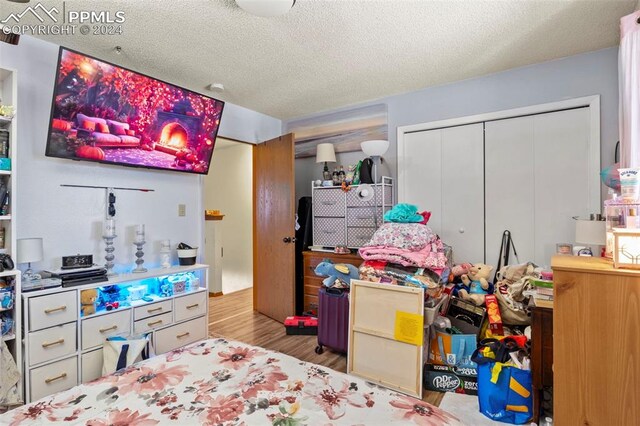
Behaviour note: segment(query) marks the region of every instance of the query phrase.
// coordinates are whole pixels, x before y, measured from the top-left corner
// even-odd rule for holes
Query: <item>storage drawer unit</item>
[[[163,327],[169,325],[173,322],[172,313],[168,311],[167,313],[139,320],[134,322],[134,334],[138,334],[146,332],[154,329]]]
[[[167,300],[159,302],[150,304],[134,308],[134,320],[138,320],[161,314],[172,311],[172,300]]]
[[[375,194],[372,200],[364,200],[358,197],[357,186],[353,186],[349,191],[344,191],[338,187],[313,187],[312,195],[313,201],[313,246],[331,247],[346,245],[351,248],[359,248],[368,242],[372,234],[383,222],[384,213],[392,207],[393,201],[393,184],[391,179],[384,177],[384,183],[373,185]],[[350,228],[358,228],[351,231]],[[364,231],[367,228],[371,230]]]
[[[77,371],[78,369],[78,358],[76,356],[62,360],[30,370],[30,399],[34,401],[51,394],[69,389],[77,385],[78,381]]]
[[[34,331],[74,321],[78,318],[78,300],[76,291],[66,291],[59,293],[36,297],[29,299],[29,331]]]
[[[201,292],[193,294],[177,297],[174,299],[175,307],[175,311],[174,313],[176,322],[202,315],[207,312],[206,311],[208,301],[206,292]]]
[[[207,336],[207,321],[206,317],[202,317],[171,326],[155,332],[155,349],[157,354],[161,354],[203,339]]]
[[[77,334],[76,321],[62,326],[56,326],[31,333],[29,340],[29,365],[33,366],[51,360],[73,354],[77,351]]]
[[[92,318],[83,319],[81,328],[82,348],[83,350],[98,346],[103,344],[108,336],[125,333],[128,334],[131,332],[131,308],[126,310],[118,311]]]

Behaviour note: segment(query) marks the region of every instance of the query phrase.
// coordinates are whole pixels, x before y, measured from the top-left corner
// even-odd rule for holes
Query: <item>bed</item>
[[[114,425],[146,426],[171,424],[180,425],[265,425],[284,426],[313,425],[401,425],[413,424],[429,426],[462,424],[454,416],[430,404],[374,385],[357,378],[314,364],[262,348],[220,338],[202,341],[134,365],[115,373],[15,409],[0,416],[0,424],[17,425],[52,424],[99,426]]]

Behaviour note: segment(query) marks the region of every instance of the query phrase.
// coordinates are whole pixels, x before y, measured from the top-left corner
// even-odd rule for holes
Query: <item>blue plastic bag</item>
[[[483,357],[480,353],[484,346],[480,345],[471,358],[478,364],[478,396],[480,412],[492,420],[514,424],[525,424],[529,423],[533,415],[532,376],[530,370],[524,370],[498,362],[493,359]]]

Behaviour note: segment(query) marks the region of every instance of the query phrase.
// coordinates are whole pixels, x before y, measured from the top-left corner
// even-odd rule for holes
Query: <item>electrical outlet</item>
[[[178,207],[178,216],[182,217],[186,216],[186,205],[184,204],[179,204]]]

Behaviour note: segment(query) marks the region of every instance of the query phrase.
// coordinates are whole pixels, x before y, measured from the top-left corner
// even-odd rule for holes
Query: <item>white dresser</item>
[[[151,332],[156,354],[161,354],[206,338],[208,334],[208,265],[194,265],[152,270],[143,274],[130,274],[118,275],[105,282],[75,287],[46,289],[22,294],[24,339],[24,378],[25,400],[31,402],[53,393],[68,389],[80,383],[87,382],[102,376],[103,357],[102,346],[107,337],[115,335],[127,335]],[[92,315],[81,316],[80,290],[116,285],[125,286],[154,283],[167,276],[192,272],[199,281],[199,285],[182,293],[169,296],[152,295],[153,301],[134,300],[109,311],[99,311]]]

